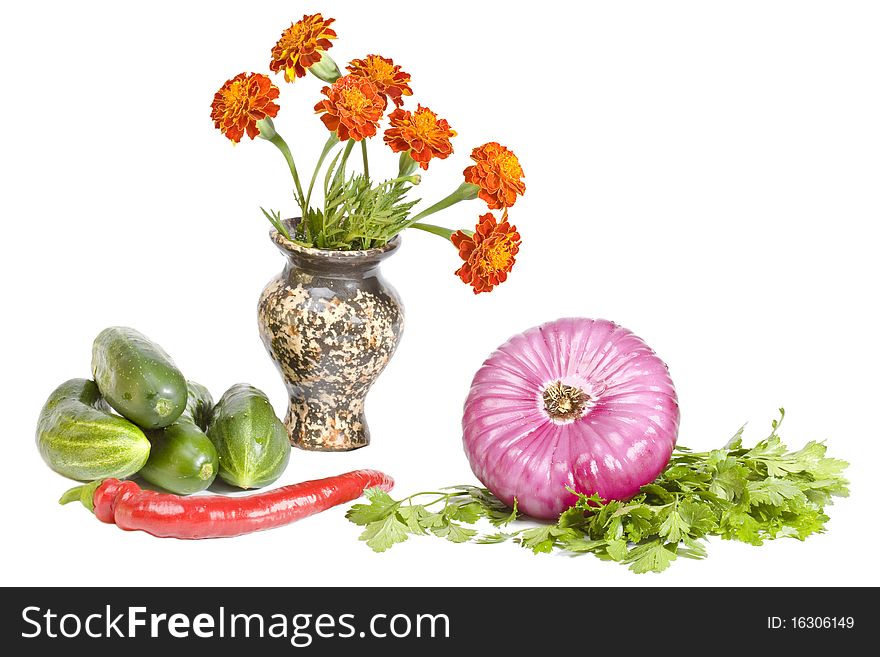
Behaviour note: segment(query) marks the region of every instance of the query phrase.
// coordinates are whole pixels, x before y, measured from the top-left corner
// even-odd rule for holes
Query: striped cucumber
[[[72,479],[87,481],[106,478],[123,478],[133,475],[146,463],[150,452],[150,442],[139,428],[123,418],[100,410],[101,396],[97,385],[92,381],[84,379],[71,379],[54,390],[40,412],[36,436],[39,451],[46,462],[56,472]]]

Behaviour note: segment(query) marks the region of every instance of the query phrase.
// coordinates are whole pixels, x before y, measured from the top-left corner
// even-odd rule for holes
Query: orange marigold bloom
[[[433,158],[445,159],[454,151],[449,138],[456,135],[445,119],[438,119],[436,113],[425,107],[419,106],[414,113],[397,107],[389,116],[390,126],[385,132],[384,140],[395,153],[409,151],[412,158],[423,169],[427,170],[429,161]]]
[[[229,80],[215,93],[211,108],[211,117],[218,129],[234,143],[238,143],[245,132],[252,139],[259,135],[257,121],[269,117],[275,117],[281,107],[273,102],[279,95],[279,90],[266,75],[256,73],[242,73]]]
[[[492,212],[481,216],[472,237],[459,230],[451,236],[451,241],[458,250],[460,256],[465,262],[455,273],[464,282],[473,286],[474,294],[491,291],[493,287],[505,281],[508,273],[512,269],[521,241],[515,226],[510,225],[505,214],[502,223],[498,224]]]
[[[347,70],[354,75],[367,78],[375,84],[380,94],[385,98],[386,103],[390,98],[398,108],[403,104],[402,96],[411,96],[413,92],[409,84],[411,76],[403,71],[399,65],[395,65],[391,59],[372,54],[363,59],[355,59],[347,66]]]
[[[287,82],[292,82],[298,77],[304,77],[308,68],[320,60],[324,51],[329,50],[332,46],[331,39],[336,39],[336,32],[329,27],[336,19],[324,19],[321,13],[305,16],[285,30],[271,52],[270,70],[274,72],[284,71],[284,77]]]
[[[466,182],[480,187],[479,197],[485,201],[490,209],[501,209],[513,206],[517,199],[517,195],[524,195],[525,185],[521,179],[524,173],[515,154],[505,147],[495,142],[490,142],[472,150],[471,159],[477,164],[467,167],[464,171],[464,177]]]
[[[315,107],[316,113],[322,114],[321,119],[328,129],[336,132],[340,141],[351,139],[358,141],[376,134],[379,121],[382,117],[386,103],[374,84],[368,79],[353,75],[348,75],[339,79],[331,86],[322,88],[322,93],[328,98],[319,102]]]

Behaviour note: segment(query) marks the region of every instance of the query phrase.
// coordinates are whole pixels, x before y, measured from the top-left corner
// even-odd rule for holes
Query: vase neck
[[[352,278],[365,277],[375,273],[381,262],[397,250],[400,245],[400,237],[396,236],[383,246],[366,250],[352,250],[348,251],[319,249],[303,246],[287,239],[276,230],[272,230],[270,236],[274,244],[286,257],[290,266],[314,274],[322,276]]]
[[[347,259],[316,256],[309,254],[284,252],[289,267],[312,275],[333,278],[364,278],[375,274],[379,270],[380,259]]]

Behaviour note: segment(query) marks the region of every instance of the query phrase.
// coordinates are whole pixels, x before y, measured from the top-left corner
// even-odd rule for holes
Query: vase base
[[[369,430],[362,415],[348,421],[338,414],[324,415],[312,408],[310,413],[304,413],[303,406],[297,405],[290,409],[284,423],[292,446],[306,451],[337,452],[351,451],[368,446],[370,442]]]
[[[359,444],[345,447],[314,446],[313,444],[296,442],[291,438],[291,446],[305,451],[316,452],[348,452],[357,450],[369,446],[369,442]]]

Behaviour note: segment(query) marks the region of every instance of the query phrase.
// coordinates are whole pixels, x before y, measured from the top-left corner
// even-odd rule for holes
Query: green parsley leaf
[[[434,531],[435,535],[445,538],[454,543],[460,543],[469,541],[478,533],[476,529],[463,528],[460,524],[450,522],[449,524]]]
[[[760,504],[767,504],[775,506],[780,506],[787,500],[803,495],[799,487],[793,482],[771,476],[767,479],[755,481],[748,481],[747,488],[751,505]]]
[[[697,537],[701,537],[709,533],[716,524],[716,518],[710,507],[701,502],[687,499],[683,499],[678,506],[678,512],[683,521],[689,526],[688,534]],[[683,536],[683,540],[687,537]]]
[[[637,547],[632,550],[624,561],[624,563],[628,563],[631,570],[636,573],[661,572],[669,567],[672,561],[676,559],[676,553],[669,549],[660,541],[654,541]]]
[[[544,526],[528,529],[522,532],[519,537],[519,542],[523,547],[531,549],[535,554],[542,553],[551,553],[556,539],[551,534],[553,526]]]
[[[487,517],[490,523],[497,527],[505,526],[513,522],[519,517],[518,504],[517,499],[514,497],[513,506],[507,513],[507,509],[494,509],[487,511]]]
[[[690,525],[680,513],[677,505],[665,508],[662,513],[663,519],[658,530],[658,534],[670,542],[677,543],[681,541],[684,537],[688,535],[691,529]]]
[[[511,533],[501,532],[491,534],[483,535],[476,538],[474,541],[479,544],[498,544],[512,539],[515,535]]]
[[[359,525],[366,525],[372,522],[384,519],[389,513],[396,509],[398,505],[386,492],[378,488],[371,488],[364,491],[364,495],[370,502],[370,504],[357,504],[351,507],[345,516],[352,522]]]
[[[369,523],[366,527],[365,531],[361,534],[360,539],[366,541],[367,545],[377,552],[382,552],[390,548],[396,543],[402,542],[408,539],[407,526],[399,520],[395,514],[390,514],[385,519]]]
[[[484,509],[477,501],[464,504],[451,506],[448,511],[450,519],[459,520],[466,523],[474,523],[480,518],[484,516]]]
[[[423,535],[427,534],[426,527],[432,522],[431,517],[435,515],[430,512],[422,505],[406,505],[399,508],[397,513],[401,517],[412,534]]]
[[[848,496],[848,482],[843,476],[847,462],[827,457],[825,443],[810,441],[799,451],[789,451],[777,433],[785,413],[780,408],[780,419],[772,422],[772,433],[749,450],[742,446],[744,426],[722,448],[699,453],[684,447],[677,447],[664,471],[628,501],[604,501],[597,495],[577,494],[577,502],[561,514],[557,522],[516,528],[519,515],[515,500],[512,510],[484,488],[464,484],[434,492],[414,494],[398,502],[377,488],[365,491],[368,504],[354,504],[346,515],[351,522],[366,527],[360,538],[379,553],[413,535],[433,535],[454,542],[493,544],[512,541],[535,553],[566,552],[572,554],[591,553],[600,559],[625,563],[635,573],[662,572],[677,558],[704,559],[707,555],[706,537],[714,536],[761,546],[767,540],[790,537],[801,540],[824,531],[828,517],[824,511],[834,497]],[[498,528],[513,525],[515,529],[480,535],[477,529],[465,526],[485,522]]]
[[[628,557],[629,551],[627,542],[622,539],[617,539],[606,542],[606,553],[615,561],[623,561]]]

